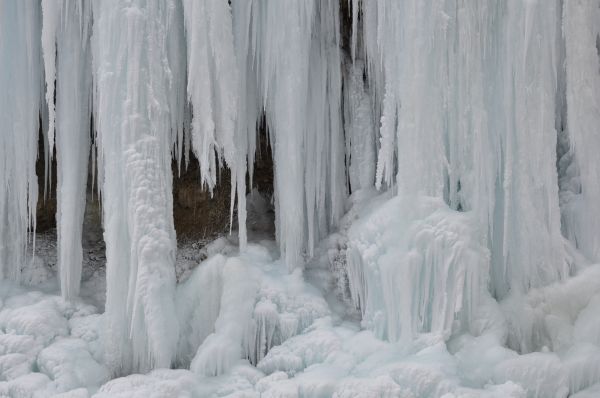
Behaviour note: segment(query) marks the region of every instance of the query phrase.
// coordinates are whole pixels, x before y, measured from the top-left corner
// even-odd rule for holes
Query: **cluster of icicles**
[[[362,188],[395,189],[400,195],[442,197],[452,209],[474,213],[490,255],[489,289],[496,297],[557,281],[570,273],[563,236],[591,260],[600,260],[600,103],[599,43],[600,11],[598,0],[493,0],[464,2],[456,0],[351,0],[350,56],[342,52],[339,0],[173,0],[0,0],[0,278],[18,279],[25,258],[29,232],[35,231],[35,214],[38,192],[36,170],[39,128],[43,131],[47,182],[51,154],[57,156],[58,248],[61,289],[67,299],[78,295],[82,260],[81,238],[89,162],[94,162],[101,197],[107,256],[107,317],[109,350],[122,369],[147,369],[171,364],[177,339],[166,325],[173,325],[176,241],[172,212],[172,159],[186,166],[192,151],[200,164],[202,186],[212,191],[221,166],[231,169],[232,212],[237,201],[240,250],[246,248],[246,181],[251,182],[259,124],[266,119],[274,162],[276,233],[283,259],[290,269],[301,266],[323,236],[338,225],[349,193]]]

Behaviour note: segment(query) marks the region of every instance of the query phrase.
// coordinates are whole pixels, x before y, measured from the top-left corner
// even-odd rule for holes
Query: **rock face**
[[[198,161],[192,153],[187,168],[183,164],[179,171],[176,162],[173,162],[173,217],[178,241],[184,241],[210,239],[229,231],[231,183],[229,170],[225,168],[218,177],[218,182],[212,194],[201,186]],[[51,177],[48,183],[46,196],[44,193],[44,168],[43,137],[40,137],[39,156],[36,167],[39,183],[39,197],[36,215],[36,232],[42,233],[56,229],[56,160],[51,163]],[[97,173],[93,184],[92,162],[90,162],[88,188],[84,220],[83,241],[84,250],[103,245],[102,209],[97,190]],[[270,147],[266,141],[266,132],[262,131],[260,150],[255,163],[252,186],[269,198],[273,192],[273,166]],[[233,229],[237,229],[236,211],[234,211]]]
[[[174,222],[178,240],[194,240],[208,238],[227,231],[229,226],[230,200],[230,175],[229,170],[224,170],[218,178],[218,182],[212,194],[201,186],[198,162],[194,157],[186,170],[183,166],[179,177],[176,164],[173,168],[173,210]]]

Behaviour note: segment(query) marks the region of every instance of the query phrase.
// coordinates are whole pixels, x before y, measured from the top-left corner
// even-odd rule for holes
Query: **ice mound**
[[[468,330],[474,312],[478,306],[481,294],[485,291],[489,265],[489,254],[469,213],[453,211],[440,199],[429,197],[412,198],[404,197],[385,198],[379,197],[359,213],[359,218],[353,223],[348,232],[347,256],[350,291],[355,304],[362,312],[363,325],[373,330],[377,336],[393,341],[409,341],[422,332],[438,332],[448,336],[455,330]]]
[[[250,244],[244,254],[227,256],[216,254],[210,257],[194,270],[190,277],[178,287],[176,300],[181,333],[178,348],[178,361],[183,365],[191,363],[191,369],[199,374],[213,376],[225,373],[241,358],[247,358],[253,363],[259,362],[272,347],[301,332],[315,320],[328,314],[329,309],[325,301],[315,288],[304,282],[301,270],[289,274],[280,262],[273,260],[273,256],[266,246]]]

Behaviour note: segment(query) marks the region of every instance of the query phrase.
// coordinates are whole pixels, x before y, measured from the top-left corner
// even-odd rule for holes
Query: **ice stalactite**
[[[57,205],[58,259],[62,297],[71,298],[78,295],[82,268],[82,232],[87,183],[89,150],[90,146],[91,80],[91,63],[90,38],[92,25],[91,6],[88,2],[64,1],[44,1],[42,5],[43,13],[42,44],[46,71],[46,100],[49,111],[48,149],[51,155],[56,141],[57,171]],[[56,106],[54,101],[56,80]],[[53,130],[56,125],[56,135]]]
[[[42,17],[40,3],[33,0],[18,1],[2,0],[0,4],[0,80],[0,279],[8,278],[14,280],[19,280],[22,266],[26,260],[25,256],[28,239],[28,230],[30,226],[35,232],[35,218],[38,194],[38,186],[35,166],[37,157],[40,114],[42,95],[42,70],[40,41]]]
[[[54,154],[55,134],[55,92],[56,70],[56,59],[57,47],[56,49],[57,32],[61,19],[61,14],[62,2],[51,0],[41,0],[42,14],[42,32],[41,41],[43,56],[45,76],[45,83],[46,87],[45,94],[46,103],[48,108],[48,130],[46,134],[48,142],[48,152],[47,156],[50,162]],[[45,166],[48,167],[48,162]]]
[[[172,81],[183,77],[170,74],[168,43],[169,31],[182,23],[183,16],[172,11],[177,9],[173,1],[137,0],[132,2],[106,1],[93,3],[94,25],[92,47],[93,51],[95,115],[99,153],[99,168],[103,170],[102,191],[107,262],[106,328],[105,338],[106,360],[114,373],[128,373],[134,370],[143,372],[155,367],[169,367],[176,353],[178,330],[174,299],[175,280],[174,263],[176,246],[172,212],[171,127],[181,122],[172,120],[172,90],[182,86]]]
[[[238,1],[233,3],[232,11],[233,35],[237,62],[238,80],[238,106],[235,133],[235,171],[231,176],[236,178],[239,237],[240,247],[243,251],[247,243],[247,232],[246,223],[247,219],[246,198],[246,178],[248,174],[249,187],[252,188],[254,162],[256,153],[259,119],[262,115],[262,107],[258,97],[256,73],[254,67],[254,56],[252,42],[250,17],[253,5],[253,1]],[[232,192],[232,206],[233,204],[233,190]]]
[[[312,1],[285,3],[261,1],[245,2],[233,2],[236,25],[250,31],[249,57],[256,75],[257,99],[262,104],[266,117],[274,161],[274,168],[277,236],[283,258],[290,269],[303,265],[303,255],[312,253],[316,242],[341,217],[346,191],[344,172],[344,147],[341,114],[341,65],[338,5],[335,1]],[[244,71],[246,82],[244,93],[251,94],[253,86]],[[248,154],[256,143],[249,138]],[[246,43],[238,40],[242,53]],[[256,116],[252,107],[245,110]],[[245,29],[236,36],[241,39]],[[246,127],[252,122],[246,117]]]
[[[572,188],[563,210],[564,229],[568,238],[592,261],[600,261],[600,160],[597,151],[600,146],[600,1],[574,1],[564,1],[564,13],[563,32],[566,50],[566,81],[567,119],[566,126],[570,142],[570,150],[575,162],[575,170],[571,170]]]
[[[188,96],[193,112],[191,138],[193,150],[200,163],[201,183],[211,191],[217,183],[217,173],[220,166],[227,165],[231,171],[231,206],[232,216],[237,194],[240,249],[244,250],[247,242],[246,229],[246,183],[248,148],[247,135],[246,102],[244,96],[246,92],[244,74],[240,77],[240,71],[245,74],[247,56],[247,52],[235,53],[245,44],[234,41],[231,9],[227,3],[222,1],[195,1],[187,0],[183,2],[184,9],[188,55]]]
[[[168,102],[171,126],[172,156],[176,161],[178,166],[177,173],[181,172],[182,162],[187,168],[187,160],[189,157],[189,147],[186,146],[186,137],[184,134],[184,126],[189,129],[189,110],[185,94],[187,81],[187,59],[182,55],[186,53],[185,28],[182,18],[183,14],[183,5],[180,0],[177,0],[170,3],[168,11],[168,16],[169,26],[167,26],[166,38],[167,42],[167,58],[169,67],[167,72],[169,89]]]
[[[192,106],[192,143],[194,152],[200,163],[202,184],[212,190],[216,183],[219,162],[222,158],[230,164],[234,161],[234,133],[237,105],[237,73],[233,42],[231,15],[227,3],[219,1],[183,1],[186,31],[188,62],[188,97]]]

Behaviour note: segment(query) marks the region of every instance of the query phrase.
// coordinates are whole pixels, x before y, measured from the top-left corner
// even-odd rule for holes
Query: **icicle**
[[[169,104],[171,124],[170,130],[171,130],[173,150],[173,158],[177,161],[178,173],[181,173],[181,166],[184,161],[185,140],[184,135],[184,126],[186,118],[186,97],[185,93],[187,81],[187,66],[185,58],[181,55],[186,53],[186,47],[183,14],[183,7],[180,0],[172,2],[173,7],[169,9],[168,13],[167,32],[167,38],[168,42],[167,47],[169,67]]]
[[[73,298],[79,294],[82,265],[82,229],[85,206],[90,145],[91,77],[91,58],[89,41],[91,32],[91,6],[86,2],[65,1],[53,3],[58,19],[49,21],[49,31],[54,29],[56,38],[56,136],[57,170],[57,206],[58,262],[62,295],[67,299]],[[51,55],[44,49],[44,55],[47,65],[54,63],[54,44],[46,43],[45,48],[52,48]],[[53,99],[47,106],[52,110],[50,116],[51,130],[54,123],[54,106]],[[52,97],[54,97],[54,71],[51,77],[47,76],[47,90],[52,80]],[[44,22],[48,21],[45,14]]]
[[[571,154],[574,158],[576,167],[569,170],[572,188],[565,200],[563,216],[566,235],[591,261],[600,262],[600,159],[597,152],[600,147],[600,2],[596,0],[564,0],[564,21],[563,25],[566,50],[566,79],[567,125],[571,148]]]
[[[178,336],[178,326],[174,302],[175,275],[174,266],[176,245],[172,211],[171,130],[173,125],[170,90],[180,86],[169,69],[168,37],[167,30],[177,28],[168,22],[174,6],[174,1],[153,0],[115,1],[93,2],[94,21],[93,50],[97,135],[100,154],[98,161],[103,172],[102,191],[106,247],[107,253],[106,348],[105,359],[115,373],[143,372],[155,367],[169,367],[175,355]]]
[[[42,98],[42,66],[40,41],[42,16],[39,2],[32,0],[17,1],[0,0],[0,85],[0,279],[8,278],[14,280],[19,280],[27,243],[27,232],[30,227],[35,234],[35,219],[38,194],[38,186],[35,166],[37,157],[40,110]]]
[[[237,192],[239,237],[241,251],[245,250],[247,241],[246,230],[246,203],[247,143],[246,78],[239,78],[240,72],[246,74],[247,49],[238,48],[238,56],[234,51],[234,36],[231,11],[226,2],[211,0],[202,1],[184,0],[184,10],[188,55],[188,97],[193,110],[192,127],[192,145],[194,152],[200,163],[200,171],[202,182],[211,192],[217,181],[217,170],[222,157],[231,172],[231,199],[230,218],[232,223]]]
[[[232,184],[234,175],[236,177],[238,208],[238,222],[240,250],[245,250],[247,242],[246,221],[247,216],[246,205],[246,176],[249,170],[249,183],[252,188],[254,157],[256,149],[257,124],[260,113],[260,101],[257,96],[256,80],[254,66],[253,54],[250,47],[251,34],[250,27],[250,19],[253,2],[241,0],[233,3],[232,11],[233,33],[237,62],[239,93],[235,135],[235,165],[237,169],[232,175]]]
[[[264,106],[274,161],[274,176],[277,237],[283,258],[290,269],[302,265],[304,254],[311,255],[316,243],[341,216],[346,194],[344,162],[344,146],[341,123],[341,70],[338,2],[328,1],[303,1],[286,3],[261,1],[252,2],[234,1],[233,6],[236,23],[242,29],[238,34],[238,56],[247,47],[250,52],[248,65],[252,65],[257,77],[255,86],[247,71],[241,74],[246,81],[246,104],[250,104],[256,86],[258,90],[255,97]],[[258,113],[255,108],[246,108],[245,125],[256,127]],[[256,144],[251,132],[248,136],[248,160],[252,157]],[[241,42],[246,29],[250,29],[249,43]]]
[[[203,1],[183,0],[188,56],[188,97],[193,109],[192,130],[192,144],[194,152],[199,161],[202,182],[211,191],[215,187],[218,163],[214,155],[223,156],[233,172],[235,160],[234,133],[237,107],[237,78],[236,59],[234,54],[231,15],[227,2],[211,0]]]
[[[56,69],[56,34],[59,27],[61,16],[61,9],[63,2],[55,0],[41,0],[43,20],[42,18],[42,32],[41,41],[42,45],[45,75],[46,93],[45,97],[48,108],[48,129],[47,133],[49,162],[51,162],[53,156],[55,141],[55,91]]]

